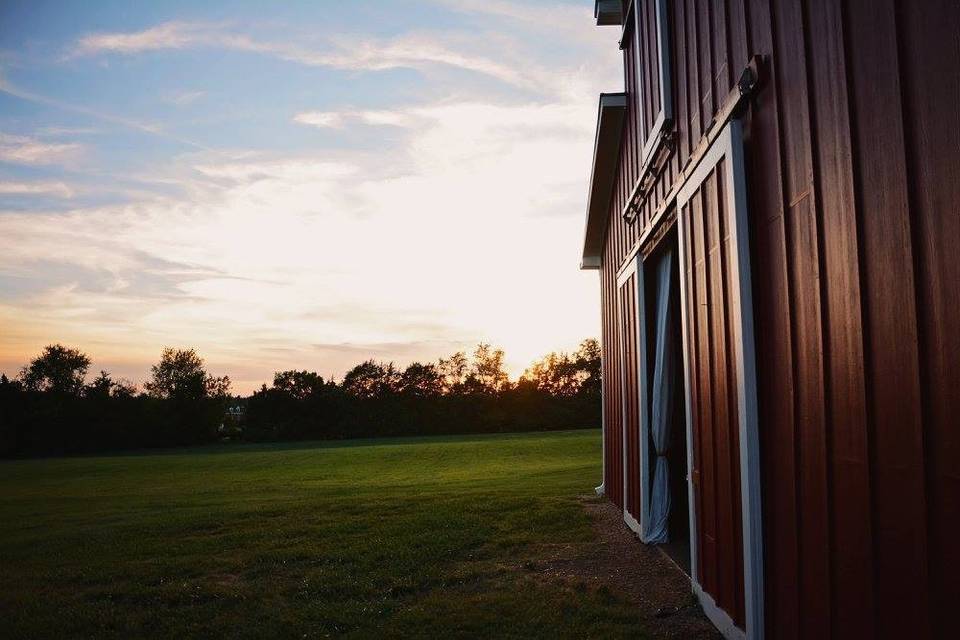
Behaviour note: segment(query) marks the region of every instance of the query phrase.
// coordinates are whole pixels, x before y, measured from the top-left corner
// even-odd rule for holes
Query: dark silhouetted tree
[[[379,398],[397,392],[400,386],[400,375],[393,363],[384,364],[369,360],[355,366],[345,374],[342,384],[343,389],[348,393],[359,398]]]
[[[534,362],[522,375],[519,384],[525,388],[533,388],[551,395],[570,397],[576,395],[600,394],[601,384],[601,367],[599,342],[594,339],[588,339],[581,342],[576,352],[572,354],[553,352]]]
[[[291,370],[274,373],[273,388],[299,400],[304,400],[311,396],[324,390],[325,386],[324,379],[315,372]]]
[[[466,382],[467,390],[494,394],[507,389],[509,385],[509,377],[503,367],[504,353],[503,349],[495,349],[486,343],[480,343],[474,352],[472,366]]]
[[[24,388],[30,391],[41,391],[67,395],[79,395],[83,389],[85,377],[90,365],[89,357],[77,349],[67,348],[60,344],[54,344],[46,347],[41,355],[31,361],[20,373],[20,380]]]
[[[228,376],[218,377],[211,376],[205,371],[203,359],[192,349],[181,349],[165,348],[162,353],[160,363],[151,367],[152,379],[143,386],[152,397],[163,399],[171,399],[192,400],[208,398],[224,399],[229,395],[230,381]]]
[[[599,341],[594,338],[588,338],[581,342],[578,349],[573,355],[576,367],[586,375],[581,384],[581,393],[594,394],[599,398],[602,387],[602,373],[601,350]]]
[[[517,384],[511,384],[504,369],[504,352],[487,344],[478,345],[471,363],[461,351],[434,363],[414,362],[401,371],[394,366],[369,360],[353,368],[338,385],[310,371],[292,370],[276,372],[273,381],[248,398],[229,397],[229,378],[209,375],[195,350],[165,349],[146,386],[147,394],[138,394],[135,385],[103,372],[83,385],[91,361],[79,351],[52,344],[12,382],[0,375],[0,455],[50,454],[209,442],[216,439],[289,440],[566,429],[598,426],[600,421],[600,346],[596,340],[584,340],[573,354],[552,353],[532,364]]]
[[[114,382],[107,371],[101,370],[100,374],[89,384],[85,387],[84,394],[88,397],[110,397]]]
[[[438,371],[436,365],[414,362],[409,365],[400,376],[399,384],[401,393],[410,396],[425,398],[439,395],[443,392],[444,386],[443,378]]]
[[[151,397],[165,402],[161,405],[161,422],[164,426],[158,434],[157,444],[191,444],[210,441],[216,438],[223,423],[226,407],[229,400],[230,379],[226,376],[216,378],[206,372],[203,359],[192,349],[178,349],[166,348],[162,353],[160,362],[151,368],[152,379],[144,385]]]
[[[130,381],[123,378],[113,379],[108,372],[101,370],[99,375],[85,387],[84,392],[85,397],[93,398],[94,397],[127,398],[134,397],[137,392],[137,388],[135,384]]]
[[[437,369],[442,381],[443,388],[443,392],[449,394],[457,393],[461,390],[466,378],[469,364],[466,356],[464,352],[460,351],[453,354],[447,359],[439,358]]]
[[[582,383],[588,375],[579,369],[575,360],[566,353],[558,353],[554,352],[535,362],[522,374],[522,379],[531,382],[535,388],[551,395],[562,396],[572,396],[579,392]]]

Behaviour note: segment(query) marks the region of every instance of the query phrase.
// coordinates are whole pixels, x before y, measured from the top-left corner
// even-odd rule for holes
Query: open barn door
[[[677,196],[688,451],[691,547],[691,574],[696,592],[709,617],[727,637],[763,638],[762,539],[761,534],[754,341],[742,134],[739,120],[729,122],[687,181]]]
[[[623,472],[623,510],[625,523],[640,536],[642,531],[640,522],[642,505],[640,483],[640,440],[639,436],[640,420],[640,384],[638,374],[638,349],[641,343],[639,336],[640,327],[638,302],[640,298],[638,286],[637,260],[634,256],[618,277],[617,309],[620,355],[620,372]]]

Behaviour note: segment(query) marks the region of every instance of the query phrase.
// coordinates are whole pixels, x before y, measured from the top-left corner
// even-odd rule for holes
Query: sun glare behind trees
[[[350,369],[339,383],[307,370],[277,371],[271,384],[246,397],[231,395],[229,376],[211,376],[196,350],[165,348],[142,390],[126,379],[115,379],[105,370],[86,383],[92,360],[80,350],[54,343],[22,369],[16,380],[0,379],[0,456],[87,452],[148,447],[180,446],[227,440],[265,441],[543,430],[597,427],[600,415],[600,348],[596,339],[588,339],[573,353],[551,353],[531,365],[515,383],[505,371],[503,350],[481,342],[470,356],[461,351],[434,362],[412,362],[403,369],[391,362],[364,361]]]

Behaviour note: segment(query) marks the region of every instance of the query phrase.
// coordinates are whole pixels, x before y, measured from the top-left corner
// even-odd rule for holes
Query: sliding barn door
[[[706,611],[719,626],[744,630],[750,638],[762,637],[762,577],[757,446],[756,441],[756,404],[749,251],[747,242],[746,199],[740,123],[733,120],[719,136],[682,189],[677,200],[679,226],[684,356],[686,378],[688,449],[690,457],[691,565],[695,587]]]
[[[621,377],[623,474],[624,520],[636,533],[641,534],[640,449],[639,386],[638,369],[639,322],[638,303],[638,276],[635,257],[630,262],[618,278],[618,289],[619,353]]]

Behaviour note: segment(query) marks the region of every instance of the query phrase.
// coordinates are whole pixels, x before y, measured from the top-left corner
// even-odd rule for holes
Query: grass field
[[[549,544],[586,541],[594,534],[577,496],[588,492],[600,479],[600,435],[598,431],[263,446],[227,446],[138,455],[0,462],[0,637],[398,637],[597,637],[638,636],[640,623],[628,603],[607,589],[543,580],[523,569]]]

